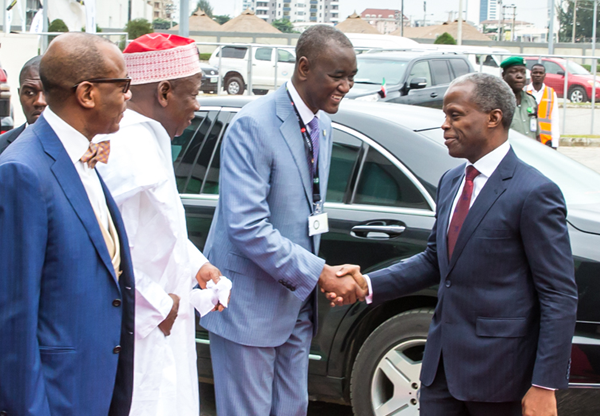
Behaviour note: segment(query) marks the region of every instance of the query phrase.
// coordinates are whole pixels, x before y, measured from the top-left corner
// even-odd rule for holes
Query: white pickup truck
[[[220,46],[214,51],[209,60],[210,65],[219,68],[219,73],[222,77],[222,87],[229,94],[243,94],[249,86],[249,50],[252,51],[251,59],[252,85],[253,92],[257,94],[263,94],[275,89],[291,78],[295,63],[295,51],[293,47],[260,44],[244,45],[233,45]]]

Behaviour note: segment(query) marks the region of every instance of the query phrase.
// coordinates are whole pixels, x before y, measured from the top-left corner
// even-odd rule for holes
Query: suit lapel
[[[46,153],[54,160],[51,169],[56,179],[87,232],[98,254],[109,271],[115,282],[117,281],[109,254],[97,220],[80,177],[62,144],[53,130],[43,117],[43,114],[32,127],[41,143]]]
[[[441,232],[437,234],[444,237],[437,240],[438,252],[438,260],[445,268],[449,262],[448,256],[447,239],[447,232],[453,203],[461,183],[464,176],[464,165],[462,169],[463,174],[457,174],[454,178],[450,178],[449,191],[442,196],[438,202],[438,221],[439,225],[438,228]]]
[[[305,146],[300,129],[297,117],[293,109],[284,84],[276,93],[276,106],[277,116],[281,119],[283,123],[280,128],[281,133],[291,152],[300,175],[308,203],[312,205],[312,190],[310,182],[310,174]]]
[[[467,243],[487,213],[498,199],[505,191],[508,185],[508,181],[513,177],[517,159],[516,156],[511,148],[496,170],[487,181],[470,209],[461,229],[450,263],[448,273],[452,270]]]

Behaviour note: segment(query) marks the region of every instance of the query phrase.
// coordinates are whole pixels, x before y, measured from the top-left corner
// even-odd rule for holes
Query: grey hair
[[[468,83],[472,83],[474,86],[472,97],[472,102],[477,106],[479,110],[485,113],[489,113],[494,110],[500,110],[503,116],[502,121],[502,125],[507,131],[510,127],[516,108],[516,101],[515,94],[504,80],[500,77],[489,74],[475,72],[466,74],[452,81],[448,89],[456,85]]]
[[[297,64],[302,56],[306,57],[310,63],[317,60],[320,54],[326,50],[325,46],[330,42],[334,42],[336,46],[345,47],[353,49],[353,45],[346,35],[336,28],[323,24],[313,26],[304,31],[299,38],[296,47],[296,62]]]

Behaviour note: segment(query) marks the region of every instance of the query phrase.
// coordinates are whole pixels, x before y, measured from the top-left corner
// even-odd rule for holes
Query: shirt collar
[[[526,87],[526,91],[539,92],[543,91],[545,87],[545,83],[542,83],[540,90],[536,90],[533,85],[533,83],[531,83]]]
[[[307,127],[314,117],[320,118],[320,114],[321,110],[318,110],[316,114],[311,111],[300,96],[293,84],[291,80],[287,82],[287,88],[298,111],[303,122]]]
[[[62,119],[48,107],[44,111],[44,117],[50,126],[54,131],[63,145],[66,151],[73,163],[78,162],[88,149],[90,141],[83,135]]]
[[[473,165],[481,174],[488,178],[492,175],[509,151],[510,149],[510,145],[508,141],[505,141],[504,143],[492,151],[481,158],[473,164],[472,164],[469,161],[466,166]]]

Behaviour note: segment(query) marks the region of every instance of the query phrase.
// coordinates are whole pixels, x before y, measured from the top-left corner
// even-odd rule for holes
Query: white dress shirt
[[[298,111],[303,122],[308,129],[309,133],[312,131],[309,124],[315,116],[320,119],[321,111],[323,110],[318,110],[316,114],[311,111],[300,96],[294,86],[292,81],[287,81],[287,88]]]
[[[468,166],[472,165],[481,173],[473,180],[473,190],[470,202],[470,207],[472,206],[487,181],[510,150],[510,145],[508,140],[501,145],[481,158],[473,164],[468,161],[465,167],[465,173]],[[456,206],[464,187],[465,181],[465,176],[463,176],[461,184],[454,199],[448,224],[450,224]],[[369,294],[366,298],[367,305],[373,302],[373,295],[371,281],[368,275],[364,275],[366,281],[368,285]]]
[[[95,169],[90,168],[87,164],[80,161],[81,157],[85,154],[89,147],[90,141],[78,131],[68,124],[57,115],[48,106],[44,111],[44,117],[50,126],[54,131],[63,145],[69,157],[73,163],[77,171],[85,189],[91,204],[94,210],[99,217],[106,230],[108,230],[108,209],[105,196],[97,173]]]
[[[559,124],[559,120],[558,99],[555,91],[554,90],[553,104],[552,108],[550,112],[552,121],[551,123],[551,127],[552,147],[556,148],[559,146],[560,134]],[[543,95],[545,84],[542,84],[541,90],[536,91],[532,83],[526,87],[526,91],[533,95],[538,105],[540,104]]]

